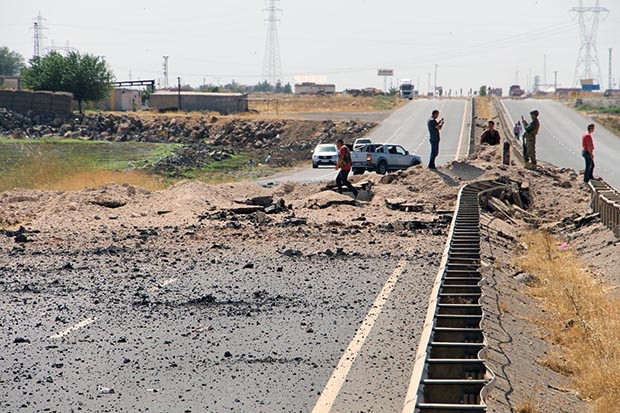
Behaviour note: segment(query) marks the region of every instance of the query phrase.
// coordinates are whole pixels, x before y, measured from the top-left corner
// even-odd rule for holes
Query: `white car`
[[[315,148],[312,155],[312,167],[317,168],[321,165],[336,165],[338,158],[338,150],[335,144],[318,144]]]

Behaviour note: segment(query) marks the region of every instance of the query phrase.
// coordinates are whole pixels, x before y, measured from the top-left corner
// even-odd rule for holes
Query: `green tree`
[[[266,81],[260,82],[252,89],[256,92],[268,92],[272,91],[272,88],[270,84],[265,80]]]
[[[11,51],[5,46],[0,47],[0,76],[15,76],[20,74],[25,67],[24,61],[23,57],[19,53]]]
[[[82,55],[78,52],[70,52],[66,57],[57,52],[52,52],[44,57],[36,57],[30,60],[30,67],[25,69],[23,75],[23,82],[26,87],[35,90],[42,90],[71,92],[78,103],[78,110],[82,113],[82,103],[86,101],[96,101],[108,99],[114,79],[114,75],[103,58],[87,54]]]

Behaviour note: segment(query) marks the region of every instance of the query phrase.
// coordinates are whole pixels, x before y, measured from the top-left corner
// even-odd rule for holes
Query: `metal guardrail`
[[[482,297],[480,266],[480,223],[479,194],[502,185],[494,181],[483,181],[470,184],[461,188],[438,275],[434,285],[406,399],[402,413],[445,413],[486,412],[485,397],[495,376],[486,366],[484,357],[488,344],[481,328],[484,314],[480,301]]]
[[[590,180],[588,186],[591,192],[591,203],[590,205],[593,212],[599,213],[601,220],[606,227],[613,231],[614,235],[618,238],[620,238],[620,193],[604,181]]]
[[[505,142],[509,142],[512,150],[512,159],[516,159],[520,165],[525,165],[522,149],[522,142],[514,138],[513,128],[514,124],[512,123],[505,107],[499,98],[493,97],[492,101],[498,114],[500,120],[498,129],[500,129]]]

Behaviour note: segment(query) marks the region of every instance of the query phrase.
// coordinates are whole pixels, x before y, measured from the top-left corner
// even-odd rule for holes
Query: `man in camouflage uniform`
[[[538,119],[539,113],[536,109],[530,112],[532,120],[528,123],[522,116],[522,122],[525,128],[525,132],[523,136],[524,145],[525,149],[523,156],[527,166],[536,167],[536,137],[538,133],[540,125]]]

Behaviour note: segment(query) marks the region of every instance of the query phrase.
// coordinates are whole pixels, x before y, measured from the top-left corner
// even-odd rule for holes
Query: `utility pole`
[[[177,78],[178,82],[178,110],[181,111],[181,78],[179,77]]]
[[[556,71],[558,70],[554,71],[554,88],[557,92],[557,77],[558,71]]]
[[[437,72],[438,64],[435,64],[434,84],[433,96],[435,96],[435,95],[437,91]]]
[[[163,56],[164,61],[162,67],[163,65],[163,87],[164,89],[168,89],[169,88],[168,77],[168,60],[169,56]]]
[[[431,75],[429,71],[428,76],[428,90],[427,95],[428,97],[431,93]]]
[[[608,85],[609,90],[611,90],[613,89],[612,78],[612,48],[609,48],[609,64],[608,83],[609,87]]]
[[[601,73],[598,58],[596,43],[597,34],[600,16],[606,17],[610,10],[599,6],[599,0],[596,0],[596,5],[593,7],[583,7],[583,0],[579,0],[579,6],[575,7],[570,10],[578,15],[580,30],[581,42],[575,70],[574,80],[574,84],[579,84],[579,79],[593,79],[597,77],[599,84],[602,83]]]

